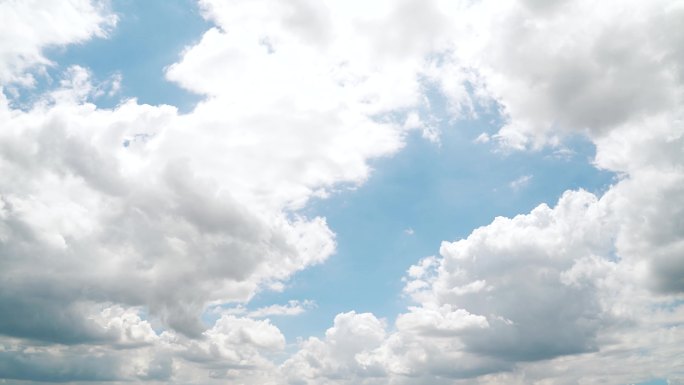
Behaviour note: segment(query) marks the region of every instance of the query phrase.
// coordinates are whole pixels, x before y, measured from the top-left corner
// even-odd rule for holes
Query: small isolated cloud
[[[290,300],[286,305],[275,304],[259,308],[251,311],[243,306],[239,306],[226,309],[216,308],[215,313],[226,315],[235,315],[246,316],[250,318],[265,318],[271,316],[293,316],[301,314],[316,307],[316,303],[311,300],[305,300],[301,301],[297,300]]]
[[[575,151],[567,147],[561,147],[554,150],[551,156],[556,159],[567,160],[565,161],[572,159],[572,157],[576,155]]]
[[[512,190],[517,191],[528,186],[533,177],[533,175],[524,175],[514,180],[509,183],[509,186]]]
[[[119,73],[115,73],[117,74],[112,75],[107,83],[106,83],[109,87],[107,94],[107,95],[111,97],[115,95],[120,92],[121,88],[122,79],[122,75]]]
[[[476,138],[474,140],[475,143],[488,143],[491,139],[490,135],[486,133],[483,132]]]
[[[440,131],[437,125],[433,122],[425,122],[417,112],[411,111],[407,116],[403,124],[404,129],[409,130],[420,130],[423,138],[428,140],[433,143],[438,144],[440,143]]]
[[[314,301],[308,300],[301,301],[295,300],[291,300],[285,305],[272,305],[255,310],[248,313],[248,316],[254,318],[262,318],[272,316],[292,316],[301,314],[310,309],[314,308],[316,305]]]
[[[415,231],[411,228],[410,227],[404,230],[404,234],[409,235],[414,235],[415,233]]]

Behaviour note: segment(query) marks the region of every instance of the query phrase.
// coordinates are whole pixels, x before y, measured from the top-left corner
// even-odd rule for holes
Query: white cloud
[[[280,331],[267,320],[254,320],[247,318],[240,318],[229,315],[224,315],[209,329],[203,333],[203,339],[197,340],[187,340],[181,336],[167,337],[172,348],[177,351],[180,356],[192,362],[196,362],[218,369],[222,368],[260,366],[273,366],[261,354],[265,352],[272,352],[284,349],[285,340]]]
[[[486,133],[483,132],[475,138],[474,142],[477,143],[488,143],[491,139],[490,135]]]
[[[531,181],[533,177],[533,175],[524,175],[514,180],[509,183],[509,186],[512,190],[517,191],[528,186]]]
[[[453,309],[450,305],[446,304],[439,307],[430,308],[420,307],[410,307],[408,313],[400,314],[396,321],[398,330],[406,330],[415,331],[421,334],[452,335],[461,334],[475,328],[485,328],[489,327],[486,317],[471,314],[463,309]]]
[[[88,102],[105,88],[92,84],[87,68],[69,67],[62,82],[23,112],[13,107],[5,96],[29,84],[48,62],[41,50],[105,35],[116,20],[104,8],[85,1],[39,3],[0,2],[0,74],[0,160],[0,335],[0,377],[13,380],[62,381],[156,380],[181,383],[310,384],[453,384],[462,379],[484,383],[532,383],[627,382],[656,376],[676,381],[684,376],[671,362],[680,362],[683,282],[684,196],[682,102],[684,36],[680,27],[684,10],[680,2],[492,1],[455,3],[443,1],[376,2],[372,4],[258,1],[242,4],[208,0],[200,2],[207,19],[216,24],[165,73],[170,80],[207,97],[189,114],[179,114],[174,107],[141,105],[130,99],[114,109],[99,109]],[[307,338],[293,355],[284,357],[285,337],[270,321],[248,318],[302,312],[308,304],[296,302],[223,316],[207,329],[198,318],[209,304],[244,303],[261,290],[281,287],[292,274],[324,260],[335,251],[335,237],[323,218],[305,218],[296,210],[342,183],[357,185],[369,177],[368,160],[398,151],[408,130],[420,129],[427,138],[437,140],[425,92],[433,84],[446,96],[452,117],[475,116],[476,104],[497,106],[507,121],[496,134],[477,137],[476,142],[496,141],[507,148],[561,147],[565,136],[581,133],[597,144],[595,164],[621,176],[602,197],[583,191],[567,191],[553,208],[543,203],[526,215],[497,219],[461,240],[443,243],[438,257],[425,258],[409,269],[404,291],[415,303],[391,325],[369,313],[341,313],[323,338]],[[531,180],[529,175],[510,184],[515,190]]]
[[[315,303],[311,301],[307,300],[302,302],[296,301],[289,301],[287,305],[271,305],[266,307],[260,308],[248,313],[248,317],[259,318],[273,316],[290,316],[302,314],[309,309],[315,307]]]
[[[373,376],[375,369],[366,365],[362,354],[380,346],[386,335],[384,322],[369,313],[358,314],[354,312],[338,314],[335,318],[333,327],[327,330],[323,340],[313,337],[302,342],[299,350],[282,365],[281,369],[290,383],[307,384],[324,384],[333,383],[337,380],[350,381],[360,381],[368,375]]]
[[[201,333],[197,318],[208,301],[245,301],[262,285],[287,278],[292,272],[325,259],[334,249],[334,237],[322,218],[307,219],[273,210],[269,211],[234,200],[227,184],[223,185],[201,165],[213,161],[206,148],[203,159],[180,152],[168,157],[182,136],[190,148],[193,142],[178,126],[181,119],[171,107],[140,106],[131,101],[112,111],[96,109],[91,105],[68,101],[64,88],[53,106],[37,107],[27,112],[11,111],[4,105],[3,158],[0,168],[5,176],[2,195],[4,219],[0,237],[7,240],[2,246],[4,253],[16,256],[6,264],[3,274],[20,280],[7,281],[5,290],[52,291],[55,299],[71,302],[102,299],[135,306],[145,305],[168,325],[188,333]],[[146,139],[134,140],[124,148],[126,138],[138,138],[142,132]],[[43,270],[25,270],[31,264],[40,264]],[[221,151],[214,155],[226,161]],[[32,276],[30,281],[18,278]]]
[[[35,80],[31,70],[37,70],[39,74],[46,66],[55,65],[43,55],[43,49],[82,42],[94,37],[104,37],[109,29],[115,25],[117,20],[116,16],[109,13],[103,4],[97,4],[87,0],[77,0],[65,2],[27,0],[29,1],[0,1],[0,34],[3,38],[0,42],[0,86],[15,83],[23,85],[32,85]]]
[[[676,109],[682,94],[682,34],[676,26],[681,19],[682,9],[680,2],[656,1],[603,2],[597,5],[587,0],[554,2],[546,7],[541,2],[521,1],[480,1],[463,13],[463,30],[456,38],[460,45],[454,52],[454,61],[467,67],[473,66],[478,75],[479,91],[495,99],[509,120],[495,137],[506,145],[520,148],[558,143],[559,138],[570,133],[587,133],[593,137],[598,137],[630,121]]]
[[[243,306],[225,309],[215,308],[212,312],[220,314],[235,315],[245,315],[251,318],[264,318],[274,316],[296,316],[316,307],[315,301],[307,300],[302,301],[294,300],[290,300],[287,304],[283,305],[276,304],[263,307],[250,311]]]
[[[589,351],[596,347],[596,333],[612,319],[604,313],[597,292],[584,286],[564,285],[563,278],[577,275],[576,262],[585,256],[608,253],[610,249],[610,228],[605,222],[603,210],[593,195],[585,192],[567,192],[553,210],[543,204],[528,214],[511,218],[498,218],[491,224],[476,230],[466,239],[442,245],[440,252],[443,258],[438,261],[428,285],[409,291],[427,310],[445,306],[479,316],[488,327],[470,331],[460,337],[460,350],[510,362],[536,360]],[[414,278],[425,280],[423,273]]]

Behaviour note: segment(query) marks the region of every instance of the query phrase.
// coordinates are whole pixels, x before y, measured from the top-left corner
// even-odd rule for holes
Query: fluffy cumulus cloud
[[[331,384],[341,381],[362,381],[367,377],[381,374],[371,365],[366,365],[362,353],[379,346],[385,338],[385,324],[370,313],[357,314],[353,312],[339,314],[335,318],[333,327],[327,330],[323,340],[313,337],[301,343],[301,349],[282,365],[282,369],[288,378],[288,383],[299,384],[317,383]]]
[[[182,115],[172,106],[149,106],[130,99],[109,110],[88,102],[100,89],[86,68],[73,66],[29,107],[16,107],[16,89],[30,89],[51,63],[43,50],[105,36],[117,21],[104,5],[87,1],[25,2],[6,0],[0,8],[0,136],[0,378],[16,381],[156,381],[189,383],[299,384],[612,383],[644,380],[654,376],[684,382],[683,299],[684,291],[684,98],[684,3],[673,1],[590,2],[586,1],[379,1],[369,4],[335,1],[199,1],[201,12],[214,25],[165,72],[168,79],[205,98],[190,112]],[[340,313],[324,337],[309,337],[288,351],[283,334],[265,316],[299,313],[312,305],[306,301],[248,311],[240,306],[262,290],[280,290],[293,273],[323,261],[335,251],[335,237],[324,218],[303,216],[300,211],[312,197],[325,197],[343,184],[360,184],[370,176],[369,160],[400,150],[406,131],[418,129],[429,139],[438,140],[427,96],[431,88],[444,94],[452,117],[475,116],[480,105],[495,107],[505,123],[479,141],[509,151],[562,145],[565,137],[582,134],[596,145],[595,166],[617,173],[616,183],[600,196],[583,191],[568,191],[553,205],[542,204],[527,214],[497,219],[461,240],[442,243],[439,256],[425,258],[409,269],[404,294],[414,303],[391,322],[366,313]],[[209,307],[229,304],[238,311],[225,311],[213,325],[205,326],[199,318]]]
[[[4,85],[18,83],[27,86],[34,84],[35,76],[26,70],[32,69],[38,73],[43,72],[46,66],[55,65],[42,53],[45,48],[58,47],[63,45],[83,42],[95,36],[103,37],[116,23],[117,19],[114,15],[107,13],[104,3],[95,4],[88,0],[58,1],[53,0],[43,1],[20,1],[9,0],[0,2],[0,33],[3,37],[0,41],[0,82]]]

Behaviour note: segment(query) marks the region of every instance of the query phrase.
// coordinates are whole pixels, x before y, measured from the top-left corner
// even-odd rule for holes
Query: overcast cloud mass
[[[427,384],[575,384],[684,383],[684,2],[676,0],[336,1],[200,0],[185,11],[199,13],[209,27],[163,69],[166,80],[201,99],[189,112],[172,105],[150,105],[120,95],[126,76],[97,77],[87,65],[63,65],[49,53],[110,38],[130,15],[115,12],[117,0],[0,1],[0,383],[119,383],[324,385]],[[286,292],[296,274],[331,260],[340,244],[326,218],[304,211],[312,202],[355,193],[373,178],[373,162],[399,155],[412,136],[421,136],[440,152],[444,122],[488,120],[489,131],[472,140],[472,146],[489,146],[492,158],[551,150],[559,156],[573,152],[568,143],[578,137],[596,147],[591,166],[615,174],[611,184],[601,191],[576,188],[515,217],[494,217],[462,239],[455,236],[433,245],[434,255],[416,255],[404,276],[381,278],[403,283],[403,310],[391,318],[356,309],[353,304],[328,322],[326,333],[287,338],[274,317],[297,317],[320,306],[306,297],[255,308],[250,302],[262,293]],[[540,179],[531,174],[513,175],[500,187],[519,195]],[[119,99],[113,108],[97,102],[103,95]],[[409,227],[403,237],[421,235]]]

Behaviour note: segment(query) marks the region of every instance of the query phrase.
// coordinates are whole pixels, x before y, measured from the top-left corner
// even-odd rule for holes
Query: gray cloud
[[[88,354],[59,354],[5,351],[1,351],[0,356],[0,378],[15,380],[23,380],[45,382],[99,381],[110,381],[120,379],[118,372],[118,360],[110,356],[92,356]]]

